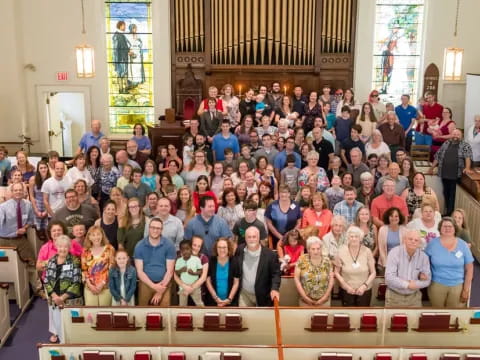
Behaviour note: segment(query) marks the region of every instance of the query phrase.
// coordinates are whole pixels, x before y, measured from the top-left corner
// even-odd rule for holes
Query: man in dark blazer
[[[223,118],[223,114],[216,109],[216,98],[208,98],[208,109],[205,110],[200,117],[200,133],[206,135],[209,143],[211,143],[214,135],[221,131],[220,129]]]
[[[252,226],[246,229],[245,236],[246,243],[238,247],[237,254],[241,272],[241,276],[239,306],[272,306],[274,298],[280,299],[279,291],[281,280],[281,276],[280,267],[277,254],[268,248],[261,246],[260,241],[260,233],[258,229]]]

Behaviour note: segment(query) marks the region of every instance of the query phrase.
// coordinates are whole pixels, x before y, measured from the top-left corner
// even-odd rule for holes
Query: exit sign
[[[64,71],[62,72],[58,72],[56,73],[56,77],[57,81],[67,81],[68,79],[68,72]]]

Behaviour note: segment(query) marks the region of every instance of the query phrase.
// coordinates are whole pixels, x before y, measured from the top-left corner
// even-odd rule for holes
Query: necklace
[[[348,247],[348,250],[351,257],[353,261],[353,264],[357,264],[357,262],[360,252],[361,247],[359,245],[358,251],[355,257],[352,254],[350,250],[350,247]]]

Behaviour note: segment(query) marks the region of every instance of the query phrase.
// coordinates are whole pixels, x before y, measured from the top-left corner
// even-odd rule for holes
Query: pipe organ
[[[232,83],[236,91],[263,83],[269,84],[274,80],[278,80],[292,91],[294,84],[301,84],[306,91],[318,89],[325,83],[331,84],[332,88],[352,86],[353,78],[353,63],[357,0],[170,0],[171,21],[172,75],[172,85],[174,89],[184,76],[187,66],[191,64],[195,77],[201,81],[204,92],[211,84],[220,87],[226,83]],[[179,104],[175,104],[177,111],[181,112]]]

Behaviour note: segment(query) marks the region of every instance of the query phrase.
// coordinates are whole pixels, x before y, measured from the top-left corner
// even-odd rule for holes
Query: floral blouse
[[[109,280],[108,277],[110,269],[114,263],[115,249],[110,244],[106,244],[103,251],[99,256],[94,256],[92,253],[91,248],[85,249],[84,250],[81,256],[82,277],[85,282],[88,279],[96,285],[104,284],[108,284]]]
[[[109,194],[112,188],[116,186],[117,181],[120,176],[118,169],[114,168],[113,168],[109,171],[105,171],[104,168],[101,168],[100,176],[101,180],[101,191],[105,194]]]
[[[317,191],[322,192],[324,192],[330,185],[330,183],[327,175],[325,170],[323,168],[319,167],[317,169]],[[311,174],[309,168],[305,167],[299,172],[298,183],[300,187],[307,185],[308,181],[308,178]]]
[[[300,281],[307,296],[314,300],[318,300],[323,296],[324,296],[328,288],[330,274],[333,270],[332,264],[329,258],[323,255],[321,264],[317,265],[312,264],[310,260],[309,254],[304,254],[298,259],[297,266],[300,270]]]

